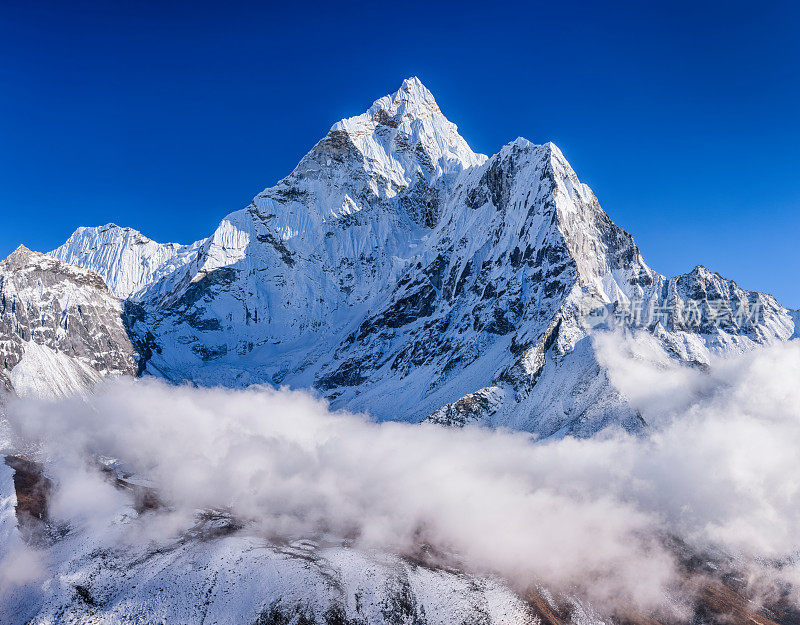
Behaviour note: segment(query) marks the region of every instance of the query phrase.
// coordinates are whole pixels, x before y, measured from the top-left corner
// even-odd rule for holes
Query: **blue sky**
[[[363,112],[375,99],[398,88],[404,76],[418,75],[475,150],[490,154],[517,136],[556,143],[616,222],[633,233],[651,267],[670,276],[702,263],[749,288],[772,292],[787,306],[800,307],[798,238],[800,230],[800,11],[792,2],[547,3],[339,3],[328,5],[278,3],[12,2],[0,1],[0,256],[22,243],[44,252],[60,244],[78,226],[112,222],[135,227],[154,239],[186,242],[208,235],[225,214],[246,205],[255,194],[284,176],[337,119]]]

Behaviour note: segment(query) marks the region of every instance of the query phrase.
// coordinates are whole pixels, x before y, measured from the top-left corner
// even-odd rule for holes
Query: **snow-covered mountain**
[[[102,377],[110,374],[135,375],[138,369],[138,356],[123,324],[123,303],[111,295],[102,279],[92,271],[62,262],[21,246],[0,264],[0,350],[3,366],[0,370],[0,384],[19,395],[54,396],[88,390]]]
[[[703,267],[670,279],[649,268],[630,234],[613,223],[555,145],[516,139],[490,158],[473,152],[418,79],[413,78],[358,116],[337,123],[286,178],[257,195],[250,205],[225,217],[209,237],[190,245],[160,244],[131,229],[112,225],[79,229],[49,257],[21,248],[0,264],[0,383],[17,394],[56,395],[87,390],[104,375],[146,375],[234,388],[259,383],[316,389],[336,408],[367,411],[378,418],[457,425],[473,422],[525,430],[543,437],[590,436],[610,424],[637,431],[647,425],[614,382],[595,340],[614,327],[646,331],[663,356],[701,369],[713,354],[798,338],[800,317],[765,294],[745,290]],[[223,510],[198,510],[192,527],[175,538],[125,542],[138,517],[158,503],[127,476],[102,473],[121,492],[138,494],[109,513],[110,525],[60,528],[48,516],[48,496],[54,488],[41,465],[10,455],[0,467],[0,545],[7,552],[35,544],[50,576],[45,584],[18,585],[6,599],[1,620],[13,623],[120,622],[307,624],[535,623],[589,625],[610,622],[573,597],[554,597],[543,589],[519,590],[502,580],[442,565],[421,550],[419,558],[351,549],[345,541],[276,543],[248,533],[246,525]],[[773,623],[745,599],[716,585],[697,622],[713,611],[763,625]],[[648,616],[619,622],[658,624]]]
[[[202,241],[186,246],[173,243],[161,244],[151,240],[135,230],[109,224],[99,227],[82,227],[75,231],[65,243],[49,254],[65,262],[92,268],[106,283],[110,292],[118,298],[136,301],[151,295],[153,287],[195,258]]]
[[[473,152],[418,79],[410,78],[395,94],[378,99],[364,114],[338,122],[286,178],[256,196],[250,206],[226,216],[211,237],[190,246],[160,245],[131,230],[110,226],[80,229],[52,255],[103,275],[116,295],[133,299],[142,310],[128,329],[147,345],[147,374],[235,387],[259,382],[317,389],[337,407],[368,411],[381,419],[430,420],[452,424],[475,420],[527,430],[545,436],[593,433],[612,422],[631,430],[643,425],[599,365],[592,340],[594,330],[620,324],[650,330],[669,354],[689,363],[706,363],[711,353],[791,338],[797,319],[769,295],[746,291],[703,268],[669,279],[649,268],[630,234],[613,223],[555,145],[516,139],[490,158]]]

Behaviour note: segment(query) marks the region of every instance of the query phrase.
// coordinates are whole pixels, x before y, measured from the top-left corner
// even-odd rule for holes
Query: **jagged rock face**
[[[138,368],[137,355],[123,323],[123,303],[110,294],[102,278],[90,271],[20,247],[0,264],[0,353],[3,359],[0,379],[7,390],[20,394],[57,395],[87,389],[103,376],[110,374],[135,374]]]
[[[745,291],[729,280],[702,267],[696,267],[691,273],[671,279],[664,287],[666,294],[664,298],[669,304],[673,313],[669,318],[667,330],[712,334],[718,328],[729,334],[746,336],[760,343],[777,334],[785,334],[789,326],[784,310],[771,295]],[[780,320],[781,326],[774,325]]]
[[[256,196],[251,205],[226,217],[211,237],[188,247],[163,246],[118,228],[83,229],[54,254],[97,271],[140,306],[130,319],[149,373],[170,379],[236,386],[265,382],[317,389],[337,407],[368,411],[379,418],[462,423],[474,420],[528,430],[544,436],[591,434],[612,422],[634,430],[643,423],[611,384],[593,349],[593,333],[619,323],[653,332],[672,355],[692,363],[706,363],[712,350],[738,349],[795,335],[796,319],[769,296],[746,291],[702,268],[670,280],[649,268],[630,234],[615,225],[554,144],[536,145],[518,138],[490,158],[475,154],[441,112],[429,91],[416,79],[408,79],[395,94],[377,100],[365,114],[336,123],[287,178]]]

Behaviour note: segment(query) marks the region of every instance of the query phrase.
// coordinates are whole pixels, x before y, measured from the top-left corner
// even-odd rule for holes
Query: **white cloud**
[[[260,388],[243,391],[174,387],[152,380],[119,380],[102,385],[93,397],[49,403],[27,400],[10,407],[11,421],[28,437],[43,440],[61,490],[54,514],[85,523],[109,522],[120,512],[119,494],[82,468],[86,453],[110,456],[156,485],[174,516],[150,515],[162,531],[183,527],[196,508],[227,508],[266,535],[298,536],[318,533],[353,538],[363,546],[405,551],[423,541],[454,555],[469,569],[497,572],[522,587],[535,582],[556,589],[578,589],[597,602],[620,601],[653,607],[678,583],[672,556],[657,537],[672,532],[699,546],[717,546],[747,562],[786,557],[800,548],[800,385],[800,344],[781,345],[712,364],[708,371],[683,367],[662,356],[649,338],[607,336],[597,344],[613,379],[654,427],[648,437],[609,433],[590,439],[535,443],[524,434],[469,428],[457,431],[430,425],[373,422],[363,416],[329,412],[325,404],[304,393]],[[631,367],[631,353],[640,355]],[[781,571],[791,579],[793,568]]]

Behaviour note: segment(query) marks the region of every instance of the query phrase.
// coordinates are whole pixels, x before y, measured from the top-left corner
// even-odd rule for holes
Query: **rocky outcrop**
[[[111,374],[134,375],[137,371],[137,354],[123,322],[123,303],[109,293],[103,279],[93,272],[20,247],[0,264],[0,355],[2,362],[0,377],[6,389],[21,395],[32,394],[50,396],[86,390],[102,377]]]

